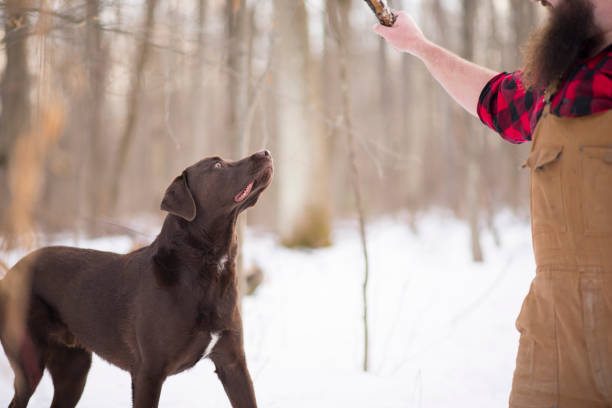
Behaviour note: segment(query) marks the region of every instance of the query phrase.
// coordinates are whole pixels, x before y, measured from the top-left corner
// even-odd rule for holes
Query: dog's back
[[[42,376],[44,368],[48,368],[54,380],[64,378],[78,384],[80,378],[84,379],[91,363],[91,348],[95,349],[98,354],[121,367],[120,362],[130,361],[125,355],[129,353],[122,338],[127,314],[127,305],[122,300],[126,292],[134,289],[133,283],[137,278],[124,275],[124,263],[132,261],[131,257],[113,253],[67,247],[46,247],[33,252],[18,262],[0,282],[0,341],[15,372],[16,384],[15,407],[24,406]],[[81,395],[78,386],[70,392],[57,394],[58,398],[74,399]],[[131,268],[132,272],[137,273],[139,268]],[[91,316],[95,316],[96,322],[91,322]]]
[[[142,263],[146,256],[140,256],[143,250],[126,255],[107,252],[69,247],[47,247],[30,254],[31,260],[25,258],[31,279],[29,307],[38,309],[29,311],[30,326],[44,326],[48,336],[52,336],[54,340],[70,347],[76,346],[96,351],[100,356],[126,370],[126,363],[131,361],[131,350],[126,349],[126,338],[133,328],[129,322],[132,303],[141,281]]]

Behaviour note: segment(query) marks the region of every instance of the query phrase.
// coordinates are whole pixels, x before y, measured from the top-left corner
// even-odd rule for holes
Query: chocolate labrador
[[[192,368],[202,357],[211,359],[233,407],[256,407],[253,385],[245,361],[241,315],[238,307],[235,262],[237,251],[235,228],[237,217],[245,209],[255,204],[262,192],[271,182],[273,167],[271,154],[266,149],[236,162],[227,162],[217,157],[204,159],[183,171],[167,188],[160,208],[168,213],[160,233],[151,245],[125,255],[67,247],[48,247],[35,251],[18,262],[0,283],[0,339],[15,374],[15,393],[9,408],[25,408],[46,367],[55,386],[52,407],[74,407],[80,399],[91,363],[92,352],[131,374],[133,406],[137,408],[157,407],[163,382],[167,376]]]

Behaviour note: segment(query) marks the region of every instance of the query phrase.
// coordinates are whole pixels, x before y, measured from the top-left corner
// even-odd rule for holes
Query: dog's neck
[[[223,254],[229,254],[231,247],[236,240],[235,231],[237,215],[232,215],[223,219],[221,218],[205,223],[200,223],[196,221],[190,222],[169,213],[165,220],[160,233],[156,239],[160,244],[174,246],[196,250],[213,256]]]
[[[235,230],[237,214],[207,223],[190,222],[171,214],[166,217],[160,233],[152,245],[159,257],[163,259],[171,259],[175,257],[179,259],[190,258],[198,258],[208,269],[220,274],[228,271],[233,272],[233,267],[237,254],[237,241]]]

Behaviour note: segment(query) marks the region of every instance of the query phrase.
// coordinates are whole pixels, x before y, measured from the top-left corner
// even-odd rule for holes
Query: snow
[[[265,272],[265,279],[255,295],[244,300],[243,307],[246,353],[260,408],[405,407],[494,407],[507,406],[518,339],[514,323],[535,271],[528,222],[505,213],[495,220],[501,237],[501,247],[496,247],[490,233],[484,230],[482,238],[485,262],[478,265],[471,261],[467,224],[440,213],[430,213],[420,217],[413,232],[402,214],[377,220],[368,225],[371,277],[368,291],[370,327],[370,372],[362,373],[363,337],[361,288],[364,271],[357,225],[351,222],[338,223],[334,229],[333,246],[318,250],[292,250],[280,247],[274,234],[248,229],[244,245],[245,261],[257,263]],[[160,407],[231,407],[209,359],[203,360],[190,371],[168,378],[162,391]],[[129,375],[95,357],[80,407],[125,407],[131,404]],[[0,352],[0,406],[7,406],[12,394],[12,373],[4,356]],[[130,249],[130,240],[124,237],[111,237],[106,239],[79,242],[81,246],[124,252]],[[31,401],[30,407],[49,407],[54,389],[46,373]],[[12,254],[8,261],[14,263],[21,254]]]

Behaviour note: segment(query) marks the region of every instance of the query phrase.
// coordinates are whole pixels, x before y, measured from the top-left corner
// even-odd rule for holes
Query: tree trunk
[[[483,149],[481,167],[483,171],[482,178],[482,187],[484,191],[483,195],[485,202],[483,210],[486,211],[487,227],[492,236],[497,247],[501,246],[501,238],[498,230],[494,222],[498,207],[501,201],[496,199],[501,196],[500,186],[496,179],[499,175],[499,171],[494,170],[501,169],[505,172],[509,172],[519,173],[515,166],[508,167],[507,155],[505,155],[500,142],[494,135],[492,131],[481,125],[480,130],[483,136]],[[494,2],[486,2],[487,20],[489,23],[488,31],[489,31],[485,46],[489,51],[485,59],[485,65],[493,69],[499,69],[502,60],[501,55],[503,48],[498,29],[499,21]]]
[[[150,42],[154,27],[155,10],[160,0],[146,0],[146,15],[143,30],[143,36],[138,50],[136,54],[136,58],[132,75],[131,88],[128,95],[127,106],[128,112],[123,133],[119,142],[119,147],[116,160],[111,179],[111,186],[109,196],[109,210],[114,211],[117,204],[121,181],[124,167],[126,163],[130,145],[133,139],[138,118],[141,99],[144,69],[148,60],[151,49]]]
[[[248,12],[245,0],[226,0],[226,7],[228,67],[228,95],[229,99],[228,120],[228,130],[230,153],[236,161],[247,153],[248,148],[243,146],[243,136],[245,132],[245,120],[248,103],[248,91],[247,52]]]
[[[425,102],[420,106],[425,108],[421,113],[420,121],[425,117],[427,139],[425,143],[426,152],[423,157],[427,157],[425,174],[428,178],[437,177],[440,181],[436,183],[427,182],[425,185],[428,196],[441,201],[452,210],[457,210],[458,203],[464,203],[460,195],[463,190],[459,178],[459,163],[463,158],[459,158],[461,142],[458,135],[462,129],[456,118],[457,105],[431,75],[424,69],[425,77],[420,81],[426,91]],[[422,11],[427,20],[428,25],[433,28],[432,39],[435,43],[450,45],[456,34],[450,32],[448,12],[443,5],[442,0],[433,0],[421,3]]]
[[[471,238],[472,257],[475,262],[483,262],[483,256],[480,241],[480,198],[481,176],[480,160],[482,150],[480,140],[476,137],[481,134],[475,130],[474,120],[464,112],[461,113],[461,126],[464,130],[463,142],[466,150],[466,176],[465,207],[467,212]],[[473,60],[474,56],[474,29],[478,4],[476,0],[462,0],[463,21],[462,28],[462,41],[463,49],[462,56],[469,60]]]
[[[513,37],[511,46],[505,48],[510,53],[509,60],[513,67],[519,66],[522,62],[521,47],[526,41],[533,28],[537,25],[537,13],[534,9],[534,5],[530,2],[526,2],[521,0],[509,0],[509,4],[510,32]]]
[[[403,175],[406,179],[405,192],[405,203],[411,215],[411,227],[415,229],[414,219],[416,211],[425,205],[425,189],[424,176],[425,166],[430,164],[423,160],[425,153],[425,143],[432,130],[428,125],[428,115],[424,114],[430,112],[429,108],[430,104],[422,102],[431,100],[431,91],[427,85],[430,75],[425,69],[423,65],[411,55],[405,53],[401,58],[401,85],[400,108],[401,134],[397,145],[398,151],[409,159],[409,172],[402,168]],[[403,1],[403,7],[408,8],[407,1]]]
[[[382,139],[388,141],[394,140],[393,129],[392,125],[394,117],[393,113],[395,108],[392,79],[391,78],[387,53],[388,44],[384,38],[378,37],[377,79],[376,81],[379,94],[379,103],[380,111],[384,116],[382,126]],[[375,152],[376,156],[380,158],[380,152]]]
[[[103,212],[102,204],[104,197],[104,192],[108,189],[105,167],[107,155],[106,145],[103,140],[102,133],[103,111],[105,98],[106,60],[106,54],[102,42],[102,31],[99,19],[101,11],[100,0],[87,0],[86,53],[86,66],[88,78],[88,93],[86,97],[87,127],[86,137],[88,138],[88,156],[86,190],[88,205],[86,216],[89,221],[88,231],[90,235],[97,235],[101,232],[100,225],[96,220]]]
[[[4,11],[5,50],[6,66],[0,85],[1,110],[0,121],[0,230],[6,238],[10,241],[9,223],[7,210],[11,199],[9,188],[9,164],[16,140],[28,130],[31,124],[31,112],[29,96],[31,87],[28,67],[27,34],[29,21],[26,13],[20,10],[24,7],[29,7],[29,2],[22,0],[6,0]]]
[[[308,32],[308,17],[303,0],[288,1],[284,0],[275,0],[275,17],[278,36],[277,47],[277,69],[276,84],[279,94],[277,110],[278,142],[279,147],[277,180],[279,207],[277,220],[281,241],[286,247],[298,246],[317,247],[330,245],[329,180],[326,170],[327,162],[325,135],[320,116],[316,111],[320,104],[318,100],[315,85],[318,79],[311,65]]]
[[[203,94],[204,66],[204,50],[205,32],[204,27],[206,18],[207,4],[207,0],[198,0],[197,33],[197,48],[194,60],[194,65],[192,71],[190,104],[191,102],[191,119],[189,124],[191,132],[192,143],[194,147],[193,152],[193,162],[204,156],[206,148],[206,142],[202,132],[207,122],[207,115],[208,109],[204,109],[203,105],[205,101]]]
[[[227,84],[229,100],[227,126],[230,154],[234,160],[239,160],[247,154],[248,147],[244,142],[246,121],[248,106],[248,67],[247,54],[248,12],[245,0],[226,0],[226,19],[228,63],[228,80]],[[246,214],[242,214],[237,224],[237,235],[239,251],[237,262],[237,268],[238,290],[241,297],[245,295],[247,291],[245,269],[241,249],[247,222]]]

